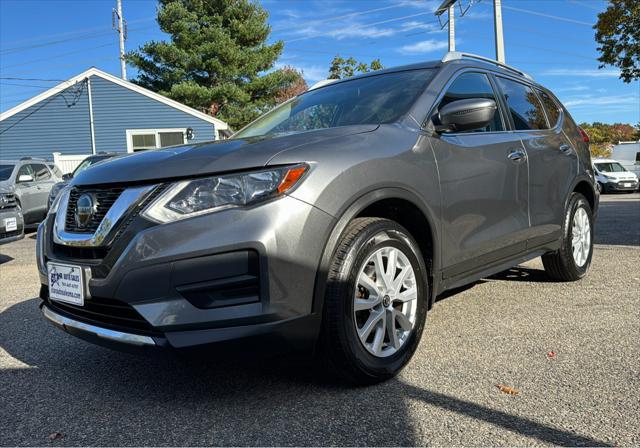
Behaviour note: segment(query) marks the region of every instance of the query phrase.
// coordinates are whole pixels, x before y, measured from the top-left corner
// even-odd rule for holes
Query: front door
[[[527,159],[518,135],[507,130],[505,116],[488,74],[477,72],[464,72],[451,83],[437,108],[452,101],[469,98],[491,98],[500,106],[492,123],[485,128],[454,134],[443,134],[434,141],[433,147],[440,177],[442,208],[442,255],[443,277],[449,278],[481,271],[491,265],[516,255],[525,249],[527,233],[529,228],[528,203],[528,178]]]
[[[25,223],[32,223],[36,221],[38,213],[37,208],[37,191],[35,177],[31,165],[25,164],[20,167],[16,175],[15,181],[16,183],[15,189],[20,202],[21,207]],[[20,177],[25,175],[31,176],[31,181],[19,181]]]

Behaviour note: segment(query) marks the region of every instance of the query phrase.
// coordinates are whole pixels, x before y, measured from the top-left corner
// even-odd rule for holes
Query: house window
[[[186,143],[186,127],[179,129],[143,129],[127,130],[127,146],[128,152],[134,152],[171,146],[180,145]]]

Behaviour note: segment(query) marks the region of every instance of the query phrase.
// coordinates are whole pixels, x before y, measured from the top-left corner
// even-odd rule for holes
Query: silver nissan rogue
[[[574,281],[586,275],[592,258],[594,222],[598,199],[586,136],[554,95],[523,72],[483,57],[453,52],[441,60],[383,70],[318,86],[270,111],[226,140],[137,153],[83,171],[58,196],[38,231],[38,260],[43,316],[69,333],[96,343],[122,347],[181,349],[243,343],[247,347],[273,347],[310,350],[325,358],[331,368],[357,384],[373,383],[392,377],[409,361],[421,338],[428,310],[441,293],[540,256],[551,280]]]

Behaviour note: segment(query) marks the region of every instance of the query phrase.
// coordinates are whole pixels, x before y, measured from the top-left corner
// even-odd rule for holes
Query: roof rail
[[[497,61],[493,59],[482,56],[469,53],[453,51],[445,54],[441,60],[443,63],[455,60],[460,60],[465,58],[470,59],[474,59],[493,64],[505,69],[511,71],[520,75],[532,81],[534,80],[532,76],[520,70],[513,67]]]
[[[24,156],[26,157],[22,157],[21,156],[20,161],[30,160],[32,160],[34,159],[30,156]]]

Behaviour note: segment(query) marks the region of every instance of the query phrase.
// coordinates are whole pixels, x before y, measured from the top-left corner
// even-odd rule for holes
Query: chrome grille
[[[3,194],[0,194],[0,196],[4,196],[0,198],[0,209],[8,209],[15,208],[17,205],[16,198],[15,200],[15,195],[11,193],[7,193]]]
[[[75,187],[70,190],[68,205],[65,220],[65,230],[70,232],[85,233],[94,233],[113,204],[125,189],[122,187],[100,188],[92,188],[88,189]],[[88,224],[83,227],[79,227],[76,222],[75,215],[78,198],[83,194],[91,194],[94,198],[96,205],[96,211]]]

